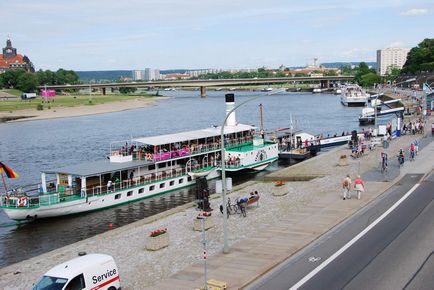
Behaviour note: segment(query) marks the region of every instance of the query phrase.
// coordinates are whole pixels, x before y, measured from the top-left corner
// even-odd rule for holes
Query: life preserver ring
[[[112,153],[113,156],[118,156],[119,154],[119,152],[117,151],[113,151],[113,155]]]
[[[20,207],[25,207],[27,204],[27,198],[25,197],[20,197],[18,200],[17,206],[18,205]]]

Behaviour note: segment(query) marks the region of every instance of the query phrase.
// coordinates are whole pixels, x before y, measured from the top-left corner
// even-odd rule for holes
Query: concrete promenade
[[[247,209],[247,217],[233,216],[229,217],[229,232],[230,254],[221,253],[223,244],[222,217],[218,210],[213,211],[215,226],[207,231],[208,244],[208,277],[227,282],[230,289],[244,288],[257,278],[350,216],[380,195],[403,175],[407,173],[425,173],[433,170],[434,158],[434,143],[429,132],[429,137],[422,139],[423,146],[414,162],[407,161],[401,169],[391,170],[389,176],[379,173],[380,154],[383,148],[377,148],[359,159],[348,159],[348,166],[338,166],[339,157],[343,155],[349,156],[350,150],[345,147],[341,147],[299,164],[283,169],[268,176],[262,181],[248,182],[238,187],[230,196],[232,200],[240,196],[247,196],[250,191],[258,190],[261,195],[259,207],[252,206]],[[194,289],[203,285],[203,270],[201,233],[192,230],[193,223],[198,213],[191,203],[128,225],[4,268],[0,269],[0,289],[29,289],[39,276],[55,265],[76,256],[79,251],[106,253],[114,256],[120,271],[123,289]],[[366,178],[366,190],[361,199],[341,200],[341,181],[346,174],[350,174],[353,179],[359,174]],[[170,235],[170,246],[154,252],[144,250],[146,239],[150,232],[159,228],[167,228]],[[392,141],[388,149],[390,169],[397,165],[397,159],[393,157],[401,147],[405,148],[417,138],[421,139],[422,135],[408,135]],[[216,196],[211,201],[212,208],[217,209],[222,198]],[[287,180],[283,187],[275,187],[275,180]],[[428,129],[433,121],[432,117],[428,124]],[[277,197],[272,194],[280,194],[288,193]]]
[[[286,214],[272,223],[264,221],[256,234],[232,245],[230,254],[221,253],[209,259],[208,264],[208,277],[227,282],[230,289],[243,289],[256,279],[346,219],[380,195],[402,176],[408,173],[427,173],[434,169],[434,144],[429,137],[422,141],[425,146],[421,151],[414,162],[407,161],[392,181],[385,181],[385,176],[379,171],[375,160],[379,160],[378,153],[380,149],[370,152],[359,160],[350,162],[349,166],[338,167],[335,162],[339,156],[347,150],[341,149],[283,170],[270,175],[267,179],[284,180],[301,179],[305,176],[322,176],[323,184],[316,192],[309,188],[309,184],[305,184],[305,189],[311,191],[311,197],[302,202],[299,208]],[[203,267],[201,263],[197,263],[164,280],[151,289],[193,289],[199,285],[203,284]],[[361,200],[357,200],[353,193],[353,199],[344,201],[339,197],[340,189],[338,181],[344,176],[347,171],[354,178],[358,172],[368,174],[371,180],[376,175],[376,180],[366,181],[366,191],[363,195]],[[391,155],[405,145],[410,143],[415,136],[405,136],[393,142],[387,152]],[[397,167],[397,160],[391,158],[389,167]],[[295,186],[289,186],[289,191],[294,191]]]

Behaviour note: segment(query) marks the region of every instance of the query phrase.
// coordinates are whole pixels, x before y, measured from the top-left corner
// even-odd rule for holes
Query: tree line
[[[54,85],[79,84],[79,77],[76,72],[72,70],[68,70],[60,69],[55,72],[48,70],[40,70],[34,73],[28,72],[22,69],[12,69],[0,74],[0,88],[9,89],[16,89],[20,90],[24,92],[36,92],[38,86],[49,85]]]
[[[402,73],[406,74],[408,73],[412,74],[416,74],[426,72],[434,72],[434,38],[429,39],[425,39],[415,47],[411,49],[407,57],[407,59],[402,69]]]

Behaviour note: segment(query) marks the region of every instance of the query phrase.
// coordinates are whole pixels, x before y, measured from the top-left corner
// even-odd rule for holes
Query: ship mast
[[[265,134],[263,133],[264,131],[263,115],[263,105],[261,104],[259,105],[260,113],[260,130],[261,134]]]

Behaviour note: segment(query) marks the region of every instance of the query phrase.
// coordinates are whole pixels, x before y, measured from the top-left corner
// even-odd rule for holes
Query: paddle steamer
[[[109,159],[70,166],[41,172],[41,182],[38,188],[27,188],[1,193],[0,206],[12,220],[21,220],[53,217],[81,213],[111,207],[161,194],[195,184],[195,179],[199,177],[218,178],[221,162],[225,162],[225,168],[229,171],[252,170],[262,170],[278,158],[278,144],[256,137],[255,127],[250,125],[237,124],[234,111],[229,116],[224,127],[224,157],[221,159],[221,127],[216,126],[207,129],[150,137],[143,137],[111,144]],[[229,113],[235,105],[233,94],[226,94],[226,112]]]

